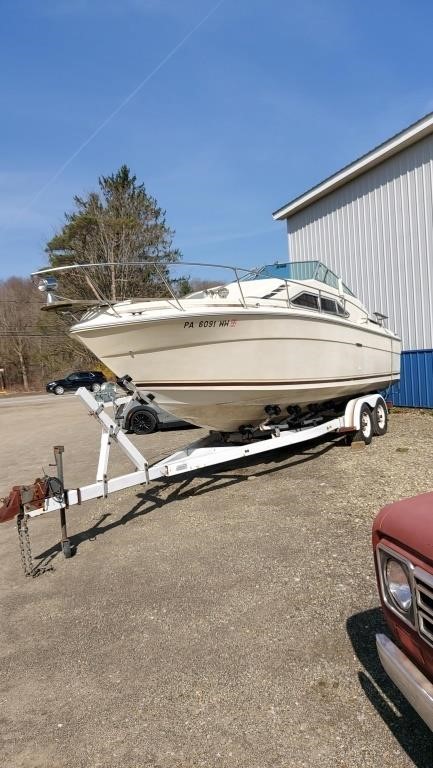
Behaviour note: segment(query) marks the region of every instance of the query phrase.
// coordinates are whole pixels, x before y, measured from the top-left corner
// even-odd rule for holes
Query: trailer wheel
[[[385,404],[383,401],[379,400],[374,408],[372,413],[373,421],[373,434],[379,436],[383,436],[387,432],[388,424],[388,412]]]
[[[361,438],[367,446],[371,443],[373,436],[373,421],[372,412],[368,405],[365,403],[361,406],[360,413],[360,428],[359,432]]]

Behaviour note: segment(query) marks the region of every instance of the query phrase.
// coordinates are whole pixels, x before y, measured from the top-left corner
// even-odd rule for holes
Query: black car
[[[139,401],[133,400],[126,404],[122,404],[116,409],[115,420],[125,431],[132,432],[138,435],[147,434],[161,430],[170,429],[194,428],[191,424],[181,420],[164,410],[157,404],[142,396]]]
[[[100,390],[102,384],[106,382],[106,378],[102,372],[98,371],[78,371],[70,374],[67,377],[49,382],[46,386],[46,391],[59,395],[60,395],[67,391],[75,391],[81,387],[84,387],[91,391],[96,392]]]
[[[137,390],[130,377],[117,378],[117,385],[111,382],[104,384],[99,393],[95,396],[97,401],[113,404],[114,414],[114,419],[122,430],[140,435],[149,434],[160,430],[177,429],[186,429],[195,428],[193,425],[178,418],[163,409],[155,402],[154,397],[150,394],[146,397]],[[127,393],[128,397],[119,397],[119,388]]]
[[[102,403],[112,403],[114,411],[114,421],[126,432],[133,432],[137,435],[148,435],[163,429],[195,429],[194,425],[180,419],[160,407],[151,394],[146,397],[139,392],[134,385],[124,386],[122,379],[117,379],[117,385],[110,381],[102,386],[95,399]],[[128,393],[129,397],[122,397],[121,390]]]

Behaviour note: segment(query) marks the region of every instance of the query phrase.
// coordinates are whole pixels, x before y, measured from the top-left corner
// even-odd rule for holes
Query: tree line
[[[98,178],[98,191],[93,191],[85,197],[75,196],[73,210],[65,214],[65,220],[59,232],[47,242],[45,250],[49,266],[54,267],[82,264],[91,265],[85,270],[74,270],[60,275],[56,292],[69,298],[121,300],[129,297],[166,296],[170,265],[181,261],[181,254],[173,245],[174,231],[166,224],[166,213],[124,164],[115,174]],[[85,347],[68,335],[68,330],[74,319],[71,315],[40,311],[45,299],[31,279],[13,276],[0,282],[0,385],[12,390],[19,389],[26,391],[40,387],[48,381],[75,369],[102,369],[103,367]],[[193,287],[186,275],[176,280],[176,289],[179,295],[184,295]],[[156,262],[155,270],[138,266],[143,261]],[[109,262],[109,269],[101,269],[100,264]]]
[[[40,293],[29,278],[12,277],[0,283],[0,388],[12,391],[38,389],[50,380],[75,368],[87,369],[89,365],[94,366],[95,360],[83,346],[76,343],[68,334],[68,323],[66,318],[40,311],[43,304]]]

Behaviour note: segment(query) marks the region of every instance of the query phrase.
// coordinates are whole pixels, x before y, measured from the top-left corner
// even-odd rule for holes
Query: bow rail
[[[174,289],[171,283],[180,280],[164,274],[164,267],[168,269],[190,267],[212,270],[218,269],[227,270],[231,273],[231,279],[224,281],[237,283],[243,307],[247,306],[241,284],[241,280],[248,276],[258,274],[261,268],[249,269],[221,264],[198,262],[171,262],[167,263],[160,261],[132,261],[130,262],[92,262],[43,268],[32,273],[31,277],[35,280],[39,279],[38,288],[47,294],[47,300],[46,309],[58,309],[77,306],[88,307],[102,305],[110,306],[114,313],[118,314],[115,309],[115,304],[126,299],[109,298],[103,294],[97,280],[89,275],[89,271],[118,268],[120,274],[118,279],[122,279],[122,271],[126,272],[132,268],[146,269],[153,268],[155,273],[159,278],[180,310],[184,311],[180,298]],[[84,271],[87,285],[92,291],[96,297],[95,299],[72,299],[55,294],[58,284],[55,275],[60,277],[73,271]],[[142,295],[131,297],[131,299],[143,299]]]

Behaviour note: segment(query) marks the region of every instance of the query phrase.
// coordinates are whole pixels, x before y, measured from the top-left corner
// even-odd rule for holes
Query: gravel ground
[[[55,569],[32,580],[22,576],[14,524],[0,527],[0,722],[0,764],[12,768],[213,768],[220,765],[253,768],[388,768],[433,765],[433,737],[379,669],[373,634],[382,627],[370,548],[371,521],[380,507],[393,500],[433,489],[433,418],[429,413],[393,413],[388,434],[361,451],[343,447],[339,440],[319,442],[210,470],[198,476],[153,484],[147,493],[131,489],[104,501],[69,510],[69,529],[78,554],[68,562],[58,554],[58,519],[46,517],[30,523],[34,559]],[[41,462],[48,463],[50,442],[65,442],[75,483],[94,468],[98,431],[76,401],[52,401],[27,410],[1,403],[0,490],[38,475]],[[133,438],[148,456],[158,458],[201,434],[187,431]]]

